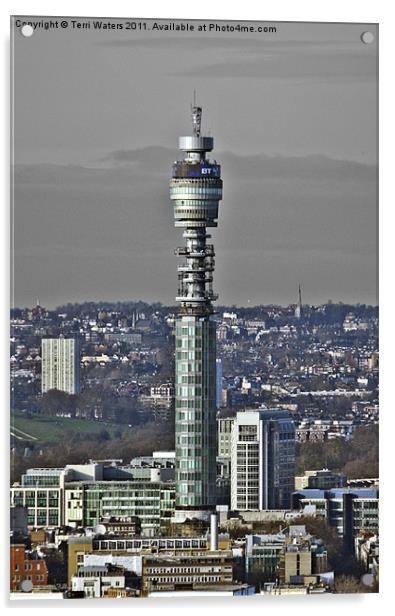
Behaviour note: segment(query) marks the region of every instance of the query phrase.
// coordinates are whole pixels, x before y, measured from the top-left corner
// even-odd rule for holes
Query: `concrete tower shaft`
[[[206,157],[215,144],[213,138],[201,135],[202,108],[194,105],[192,109],[192,136],[179,137],[179,147],[184,157],[174,163],[170,189],[170,197],[174,205],[175,226],[183,228],[184,245],[176,249],[176,254],[185,258],[178,268],[178,293],[176,299],[180,304],[176,325],[176,416],[175,420],[176,440],[176,511],[189,517],[205,515],[215,508],[216,502],[216,339],[215,323],[209,318],[213,311],[212,302],[217,298],[212,287],[215,262],[214,246],[207,243],[207,227],[217,227],[218,208],[222,195],[221,169],[217,162]]]

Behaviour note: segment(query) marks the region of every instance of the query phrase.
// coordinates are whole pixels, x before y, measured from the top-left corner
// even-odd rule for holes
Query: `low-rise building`
[[[83,593],[84,597],[91,598],[100,598],[108,596],[114,598],[126,596],[126,582],[124,568],[112,565],[96,565],[92,566],[83,566],[79,567],[77,575],[72,578],[72,593]],[[110,589],[113,591],[109,594]]]
[[[120,564],[126,569],[141,576],[141,559],[143,555],[165,555],[178,558],[179,555],[193,556],[204,555],[210,550],[210,540],[208,536],[192,536],[184,537],[178,536],[150,538],[146,537],[137,537],[87,536],[69,536],[68,541],[68,578],[70,587],[72,577],[77,575],[78,567],[87,564],[104,564],[108,563],[115,564]],[[219,550],[230,551],[229,535],[219,534],[218,541]]]
[[[19,506],[26,507],[29,528],[57,528],[62,526],[79,527],[93,527],[112,517],[124,522],[139,517],[142,535],[153,536],[167,528],[174,511],[175,488],[174,481],[174,469],[155,462],[146,467],[122,466],[112,463],[94,463],[82,465],[69,465],[62,469],[28,469],[21,479],[21,484],[14,484],[11,489],[11,507]]]
[[[354,539],[362,531],[367,531],[373,534],[378,533],[379,517],[379,488],[366,489],[360,488],[341,488],[331,490],[318,490],[310,489],[295,491],[292,497],[292,506],[303,511],[307,515],[321,516],[326,519],[330,525],[334,527],[342,538],[345,546],[350,552],[354,552]]]
[[[175,556],[165,555],[157,555],[143,556],[142,571],[142,591],[147,594],[153,591],[166,591],[195,590],[212,585],[233,584],[233,556],[232,551],[225,551],[219,550],[197,555],[179,555]]]
[[[285,533],[278,533],[276,534],[259,535],[255,534],[246,535],[245,552],[245,564],[247,576],[260,576],[275,581],[278,575],[278,571],[281,555],[284,549],[286,537]]]
[[[305,525],[291,525],[277,534],[267,535],[247,535],[245,547],[245,561],[247,578],[249,582],[255,581],[260,583],[275,582],[279,584],[310,584],[318,583],[310,578],[327,572],[327,551],[320,540],[307,533]]]
[[[320,470],[309,470],[305,471],[304,475],[295,477],[295,490],[312,489],[325,489],[340,488],[345,486],[347,479],[345,475],[340,473],[335,473],[327,469],[322,469]]]
[[[129,519],[135,517],[140,519],[142,534],[148,536],[158,535],[161,529],[165,530],[174,512],[175,488],[174,482],[164,482],[138,479],[140,480],[86,482],[70,483],[65,489],[65,523],[70,526],[81,527],[94,527],[101,523],[104,518],[114,517],[118,519]]]
[[[31,589],[40,586],[46,586],[48,583],[48,571],[46,563],[44,559],[40,558],[36,552],[28,552],[24,544],[11,544],[10,549],[10,587],[11,593],[23,589],[23,582],[31,582]]]
[[[280,579],[283,583],[287,584],[295,582],[295,578],[298,578],[312,575],[312,554],[309,544],[295,543],[284,545],[284,551],[282,555],[282,566],[280,566]]]

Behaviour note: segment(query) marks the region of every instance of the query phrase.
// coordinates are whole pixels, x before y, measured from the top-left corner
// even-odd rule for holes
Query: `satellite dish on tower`
[[[99,535],[103,535],[106,534],[106,527],[102,524],[98,524],[94,529],[95,534]]]

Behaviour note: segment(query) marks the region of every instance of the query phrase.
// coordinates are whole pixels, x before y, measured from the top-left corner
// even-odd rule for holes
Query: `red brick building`
[[[46,563],[43,559],[32,559],[27,552],[24,544],[14,544],[10,546],[10,589],[12,592],[20,590],[21,584],[24,580],[30,580],[34,586],[42,586],[48,584],[48,571]]]

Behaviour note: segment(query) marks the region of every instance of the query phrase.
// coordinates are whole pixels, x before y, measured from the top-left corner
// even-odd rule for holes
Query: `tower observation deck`
[[[202,107],[192,106],[193,135],[179,137],[179,149],[184,153],[182,159],[175,162],[170,183],[170,197],[174,205],[175,226],[183,229],[184,245],[176,249],[175,253],[184,259],[178,267],[178,292],[176,300],[180,305],[176,323],[176,406],[175,410],[176,470],[176,517],[203,517],[216,507],[216,337],[215,324],[210,317],[213,312],[212,301],[217,299],[212,286],[215,261],[214,247],[206,241],[211,237],[207,232],[207,227],[217,227],[218,208],[222,195],[221,167],[215,160],[208,159],[207,154],[213,149],[214,141],[212,136],[201,136]]]

